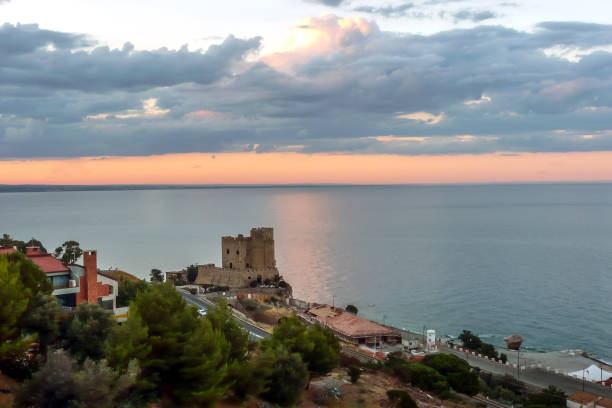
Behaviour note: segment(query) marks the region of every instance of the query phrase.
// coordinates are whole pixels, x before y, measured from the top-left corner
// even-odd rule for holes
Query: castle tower
[[[222,267],[230,269],[254,269],[275,268],[276,266],[274,247],[273,228],[252,228],[249,237],[244,237],[241,233],[236,237],[222,237]]]

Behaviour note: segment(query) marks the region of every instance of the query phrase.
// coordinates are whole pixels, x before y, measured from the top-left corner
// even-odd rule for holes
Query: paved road
[[[576,392],[583,390],[583,385],[582,381],[574,379],[538,368],[532,368],[520,371],[520,380],[531,385],[542,388],[552,385],[563,390],[570,395]],[[518,369],[506,366],[501,366],[490,361],[472,356],[466,357],[466,353],[443,346],[441,350],[445,353],[453,354],[466,360],[471,365],[490,372],[503,375],[508,374],[516,378]],[[584,391],[597,395],[612,398],[612,388],[605,388],[600,385],[587,382],[584,384]]]
[[[257,340],[270,337],[270,334],[259,328],[241,319],[236,316],[234,318],[245,330],[249,332],[250,337]],[[202,309],[208,310],[208,308],[213,307],[212,303],[206,301],[199,297],[186,292],[182,290],[178,289],[179,294],[180,293],[187,303],[195,305],[199,308],[204,308]]]

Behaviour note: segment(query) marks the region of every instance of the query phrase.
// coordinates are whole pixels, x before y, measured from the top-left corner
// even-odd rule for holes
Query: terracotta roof
[[[7,254],[15,252],[15,249],[11,246],[0,246],[0,255],[3,254]]]
[[[578,392],[568,397],[569,400],[582,404],[587,404],[597,399],[597,396],[594,395],[586,392]]]
[[[597,401],[596,405],[599,406],[606,408],[612,408],[612,399],[607,398],[603,398],[598,401]]]
[[[322,322],[331,328],[337,331],[352,337],[392,335],[393,331],[386,327],[376,323],[347,312],[339,308],[332,308],[328,306],[318,306],[307,311],[316,316],[318,320]]]
[[[27,257],[42,269],[42,271],[46,273],[65,272],[70,272],[69,268],[60,261],[55,258],[50,254],[43,254],[39,255],[31,255]]]

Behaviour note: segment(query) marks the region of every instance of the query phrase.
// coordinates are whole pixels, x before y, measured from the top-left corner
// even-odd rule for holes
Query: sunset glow
[[[612,152],[594,152],[590,153],[558,153],[524,154],[507,153],[483,155],[431,156],[367,155],[277,153],[177,154],[142,157],[109,157],[12,161],[0,162],[0,172],[3,184],[288,184],[319,183],[383,184],[522,182],[589,181],[612,181]]]

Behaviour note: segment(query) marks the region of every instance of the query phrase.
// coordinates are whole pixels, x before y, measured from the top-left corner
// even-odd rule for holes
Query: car
[[[207,310],[203,308],[199,308],[201,309],[198,309],[198,313],[202,316],[205,316],[207,314]]]

